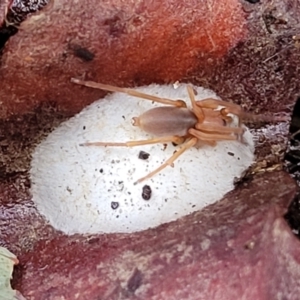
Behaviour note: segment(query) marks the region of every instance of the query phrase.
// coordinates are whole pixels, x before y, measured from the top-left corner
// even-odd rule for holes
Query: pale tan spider
[[[150,109],[138,117],[133,117],[133,125],[139,127],[146,132],[156,137],[150,139],[144,140],[120,142],[88,142],[79,144],[83,146],[125,146],[130,147],[150,144],[171,142],[177,144],[181,144],[180,148],[174,152],[172,156],[156,169],[145,176],[137,180],[135,184],[150,178],[162,170],[167,166],[173,166],[174,161],[187,150],[200,142],[215,146],[217,141],[226,140],[237,140],[241,139],[244,132],[244,129],[240,121],[240,117],[246,114],[239,105],[223,101],[210,98],[198,101],[195,100],[195,95],[192,86],[188,85],[187,89],[192,105],[192,109],[188,109],[186,103],[182,100],[174,100],[162,98],[142,93],[133,89],[116,87],[104,84],[72,78],[71,81],[77,84],[113,92],[119,92],[128,94],[132,96],[141,98],[167,105]],[[238,126],[232,127],[228,126],[233,120],[230,114],[237,116],[239,120]]]

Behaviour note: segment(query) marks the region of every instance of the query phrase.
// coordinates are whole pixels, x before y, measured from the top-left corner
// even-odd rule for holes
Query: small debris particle
[[[111,201],[111,208],[115,210],[116,209],[119,207],[119,202],[117,202],[113,201],[112,203]]]
[[[148,185],[144,185],[142,191],[142,198],[145,200],[150,200],[152,192],[151,187]]]
[[[83,126],[83,130],[87,129],[86,128],[86,126]]]
[[[261,143],[265,142],[266,140],[266,139],[265,135],[260,135],[258,139],[258,142]]]
[[[138,157],[139,159],[144,160],[148,159],[150,155],[150,154],[144,151],[140,151]]]
[[[234,156],[234,153],[232,152],[226,152],[229,154],[227,155]]]
[[[252,250],[254,248],[255,244],[255,242],[254,241],[250,241],[245,244],[244,248],[248,250]]]
[[[98,243],[100,239],[98,237],[94,237],[94,238],[87,239],[89,240],[87,241],[89,244],[93,244]]]
[[[138,269],[136,268],[133,273],[131,277],[129,279],[127,283],[127,288],[129,292],[133,293],[141,286],[143,277],[142,274],[142,272]]]
[[[180,83],[181,82],[177,81],[173,84],[173,88],[176,89],[178,89],[180,87]]]
[[[74,55],[78,57],[84,61],[92,61],[94,59],[95,55],[95,54],[91,52],[91,51],[86,48],[76,44],[74,44],[69,46],[72,51],[73,51]]]
[[[124,189],[124,185],[123,181],[118,181],[118,187],[116,187],[118,191],[122,191]]]
[[[102,168],[98,171],[101,173],[103,173],[103,169]]]

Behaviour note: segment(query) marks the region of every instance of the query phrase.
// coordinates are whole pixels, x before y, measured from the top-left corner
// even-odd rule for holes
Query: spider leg
[[[193,111],[196,116],[198,120],[198,122],[202,123],[203,122],[205,118],[204,113],[202,107],[198,105],[195,99],[195,95],[193,89],[189,84],[187,87],[188,92],[192,105]]]
[[[87,142],[79,144],[81,146],[120,146],[131,147],[143,145],[153,144],[162,143],[166,143],[171,142],[177,144],[181,144],[185,141],[185,137],[175,136],[167,136],[169,137],[164,137],[154,138],[150,139],[133,141],[121,142]]]
[[[212,133],[207,133],[191,128],[188,132],[193,136],[194,136],[200,140],[203,141],[214,141],[231,140],[237,140],[238,138],[237,136],[230,134]]]
[[[233,103],[215,99],[211,98],[207,98],[207,99],[196,101],[197,105],[203,108],[213,109],[217,109],[219,106],[223,106],[227,109],[223,112],[227,111],[226,112],[226,114],[231,113],[235,115],[240,116],[241,115],[243,111],[241,107],[238,105]]]
[[[165,98],[158,97],[140,92],[133,89],[127,88],[116,87],[111,85],[104,84],[91,81],[84,81],[79,79],[73,78],[71,78],[71,82],[88,87],[99,89],[112,92],[118,92],[127,94],[131,96],[140,98],[167,105],[170,105],[178,107],[182,107],[187,108],[186,103],[182,100],[173,100]]]
[[[195,128],[201,131],[208,132],[211,134],[221,133],[222,134],[243,134],[245,130],[241,127],[229,127],[211,124],[199,123],[198,122],[195,126]]]
[[[145,180],[150,178],[161,171],[162,170],[166,167],[168,166],[172,166],[175,160],[187,150],[191,148],[197,144],[198,140],[197,138],[192,138],[185,143],[184,143],[180,149],[173,153],[173,155],[161,165],[156,169],[151,172],[145,176],[139,179],[134,183],[135,185]]]

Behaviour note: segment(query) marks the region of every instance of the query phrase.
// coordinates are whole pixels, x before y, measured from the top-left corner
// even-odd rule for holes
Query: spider
[[[119,146],[132,147],[142,145],[171,142],[181,147],[174,152],[172,156],[157,168],[143,177],[137,180],[134,185],[150,178],[161,171],[168,166],[174,166],[174,161],[186,151],[200,143],[207,144],[214,147],[218,141],[227,140],[237,140],[241,141],[245,130],[240,121],[244,115],[250,115],[242,111],[239,105],[220,100],[209,98],[200,101],[196,101],[194,91],[191,85],[187,85],[187,91],[191,102],[192,108],[187,108],[187,104],[182,100],[174,100],[158,97],[127,88],[122,88],[104,84],[72,78],[71,82],[81,85],[113,92],[119,92],[166,105],[167,106],[156,107],[149,110],[137,117],[133,117],[133,126],[137,126],[154,137],[150,139],[121,142],[86,142],[79,145],[84,146]],[[233,115],[239,118],[238,125],[234,127],[229,127],[233,120]]]

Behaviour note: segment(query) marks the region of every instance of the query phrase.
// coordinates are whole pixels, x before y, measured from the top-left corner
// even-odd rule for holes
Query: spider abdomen
[[[134,125],[139,127],[146,132],[151,134],[155,136],[170,136],[174,135],[179,136],[185,136],[187,133],[189,128],[194,127],[197,122],[197,118],[192,111],[186,108],[182,108],[162,106],[151,109],[147,111],[138,117],[134,117]]]

